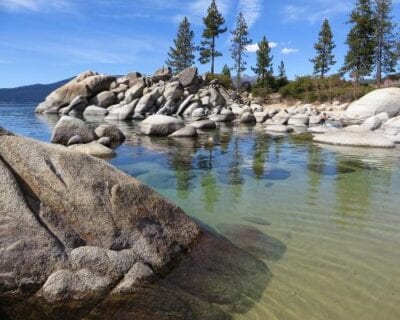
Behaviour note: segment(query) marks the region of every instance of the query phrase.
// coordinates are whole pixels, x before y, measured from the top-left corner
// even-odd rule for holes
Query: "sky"
[[[0,87],[11,87],[39,83],[49,83],[72,77],[86,70],[91,70],[114,75],[137,71],[147,74],[153,74],[154,70],[164,65],[168,57],[167,53],[175,37],[179,23],[184,16],[188,17],[196,36],[195,41],[199,43],[202,30],[202,18],[206,12],[211,0],[0,0]],[[275,70],[280,62],[284,60],[289,78],[312,73],[312,65],[309,61],[315,54],[313,46],[317,39],[322,22],[326,17],[330,21],[337,47],[335,52],[337,63],[332,72],[341,67],[346,50],[345,39],[350,27],[346,22],[355,0],[217,0],[218,5],[225,18],[227,30],[233,30],[238,12],[243,12],[248,25],[253,45],[249,47],[247,74],[252,75],[251,66],[255,64],[256,43],[265,35],[271,44]],[[224,55],[216,60],[216,70],[222,70],[223,65],[233,66],[230,51],[230,33],[226,32],[217,39],[217,47]],[[400,23],[400,0],[395,0],[393,7],[394,20]],[[210,66],[197,63],[201,73],[209,70]]]

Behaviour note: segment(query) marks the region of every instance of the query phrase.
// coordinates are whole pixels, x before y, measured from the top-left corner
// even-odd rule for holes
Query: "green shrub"
[[[207,73],[206,76],[206,80],[208,85],[212,80],[216,80],[227,89],[232,89],[233,87],[233,85],[232,80],[230,76],[226,74],[216,74],[212,75],[211,73]]]
[[[340,75],[334,75],[329,77],[323,78],[307,76],[299,77],[282,88],[280,90],[282,97],[286,99],[293,99],[300,100],[306,103],[319,102],[330,102],[335,100],[344,101],[352,101],[359,98],[374,89],[374,85],[361,85],[357,88],[352,83],[341,78]]]

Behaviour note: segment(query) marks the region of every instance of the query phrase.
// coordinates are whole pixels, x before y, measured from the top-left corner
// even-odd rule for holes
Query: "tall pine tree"
[[[319,74],[323,78],[329,71],[331,67],[336,63],[334,53],[333,55],[333,50],[336,46],[333,40],[333,36],[329,22],[327,19],[325,19],[320,32],[318,42],[314,46],[317,54],[314,58],[310,60],[314,65],[314,74]]]
[[[242,13],[239,13],[237,20],[235,29],[231,32],[232,34],[232,42],[231,51],[232,57],[235,63],[234,68],[237,74],[237,91],[239,91],[241,82],[241,74],[246,70],[246,66],[247,62],[245,61],[247,46],[253,42],[248,38],[248,26],[246,22]]]
[[[273,57],[271,55],[271,49],[267,40],[265,36],[264,35],[262,39],[258,44],[258,49],[256,52],[257,58],[256,67],[252,67],[253,72],[257,75],[258,75],[262,87],[265,87],[266,81],[265,81],[271,70],[272,66],[272,61]],[[272,74],[269,75],[272,76]]]
[[[365,76],[370,75],[373,70],[375,62],[375,19],[371,4],[371,0],[357,0],[356,5],[350,16],[349,23],[353,25],[347,37],[346,43],[349,48],[345,58],[345,62],[343,67],[342,72],[351,74],[357,87],[361,78]]]
[[[227,77],[231,78],[231,72],[228,66],[225,64],[222,70],[222,75],[226,76]]]
[[[220,34],[225,33],[228,29],[223,27],[225,20],[222,15],[219,11],[215,0],[213,0],[208,10],[207,16],[203,18],[203,20],[205,27],[202,34],[203,41],[201,42],[200,53],[200,63],[205,64],[211,62],[211,74],[214,75],[215,65],[215,58],[223,55],[216,50],[216,38],[218,38]]]
[[[191,26],[187,17],[184,17],[183,21],[180,24],[178,30],[176,39],[174,39],[174,47],[170,47],[170,51],[168,54],[169,58],[167,61],[167,65],[173,69],[173,71],[177,73],[193,65],[195,57],[195,52],[196,48],[193,42],[194,37],[194,33],[191,29]]]
[[[392,7],[392,0],[374,0],[375,14],[376,20],[375,35],[376,47],[375,51],[376,63],[376,81],[379,88],[382,82],[382,73],[387,73],[394,72],[398,58],[396,51],[396,38],[394,32],[395,25],[392,21],[391,13]]]

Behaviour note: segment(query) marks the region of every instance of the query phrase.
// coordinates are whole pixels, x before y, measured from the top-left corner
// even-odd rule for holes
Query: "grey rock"
[[[255,123],[256,121],[256,119],[254,115],[250,112],[246,112],[242,114],[240,119],[241,123]]]
[[[136,99],[141,98],[143,95],[143,91],[145,87],[145,85],[143,81],[141,81],[139,82],[125,92],[125,99],[126,103],[130,103]]]
[[[365,131],[353,132],[341,130],[337,130],[339,131],[330,132],[314,137],[315,142],[337,145],[349,146],[364,147],[387,148],[391,148],[395,147],[395,143],[382,134],[370,131]]]
[[[60,88],[54,91],[48,96],[46,98],[45,102],[40,104],[36,109],[35,112],[40,113],[58,113],[59,109],[69,105],[78,95],[87,98],[92,97],[103,91],[108,90],[112,82],[115,81],[115,77],[102,75],[89,71],[81,74]]]
[[[298,114],[289,118],[288,123],[290,125],[298,126],[301,125],[306,125],[306,127],[309,123],[309,117],[306,115],[302,114]]]
[[[73,117],[67,116],[63,116],[57,123],[54,129],[53,134],[51,140],[52,143],[59,144],[67,145],[70,139],[74,136],[78,135],[82,138],[82,143],[88,143],[94,141],[96,138],[94,132],[86,125],[84,121]]]
[[[194,128],[204,130],[209,129],[216,129],[216,127],[217,127],[215,122],[211,120],[199,120],[201,121],[196,121],[191,123],[191,126],[196,127]]]
[[[107,108],[112,105],[116,103],[116,98],[115,94],[111,91],[103,91],[94,97],[89,101],[91,105],[92,104],[98,106],[102,108]]]
[[[117,128],[116,126],[108,124],[102,124],[95,129],[96,136],[100,138],[105,137],[111,138],[110,139],[112,143],[122,143],[124,142],[126,138],[122,131]]]
[[[269,117],[268,112],[255,112],[254,115],[255,118],[257,123],[264,123],[268,118]]]
[[[73,99],[71,103],[61,111],[61,114],[66,115],[70,113],[71,111],[82,112],[83,112],[88,105],[88,101],[86,97],[81,96],[77,96],[77,97]]]
[[[190,104],[193,99],[195,95],[192,94],[188,96],[179,106],[178,110],[176,114],[178,115],[182,115],[182,114]]]
[[[99,138],[97,141],[97,143],[101,144],[107,147],[110,147],[112,143],[110,138],[108,137],[101,137],[103,138]]]
[[[368,118],[376,115],[380,113],[385,112],[389,115],[390,118],[394,117],[400,113],[400,88],[386,88],[382,89],[374,90],[360,99],[352,103],[344,113],[344,118],[348,121],[358,123]]]
[[[285,125],[280,125],[276,124],[274,125],[268,125],[266,128],[267,131],[281,133],[288,133],[293,131],[293,128],[291,128]]]
[[[142,122],[140,124],[140,129],[143,134],[148,135],[163,136],[167,136],[176,131],[184,127],[184,122],[173,117],[162,115],[154,115],[147,118]]]
[[[169,81],[172,77],[172,69],[168,67],[163,67],[157,70],[156,71],[152,77],[152,79],[153,83],[157,83],[160,81]]]
[[[105,116],[109,114],[109,110],[107,109],[102,108],[97,106],[91,105],[86,108],[83,114],[85,116],[89,116],[87,115],[94,116]]]
[[[198,70],[196,67],[189,67],[180,72],[177,77],[178,77],[179,81],[183,87],[188,87],[192,85],[194,81],[197,76]]]
[[[76,135],[72,137],[71,137],[68,142],[67,145],[68,146],[76,144],[80,144],[82,143],[82,139],[80,135]]]
[[[131,119],[134,113],[139,101],[139,99],[137,99],[126,105],[124,105],[110,112],[109,115],[104,119],[109,120],[118,120],[122,121]]]
[[[93,142],[84,144],[77,144],[69,146],[69,148],[71,151],[89,155],[99,158],[104,159],[108,159],[116,156],[116,155],[115,151],[96,141]]]
[[[169,135],[169,137],[178,138],[196,137],[197,135],[197,131],[195,127],[191,125],[188,125],[181,129],[180,129]]]
[[[140,262],[136,262],[122,280],[113,290],[110,294],[118,294],[116,295],[133,293],[138,290],[136,289],[144,284],[153,282],[156,277],[155,273],[146,265]]]

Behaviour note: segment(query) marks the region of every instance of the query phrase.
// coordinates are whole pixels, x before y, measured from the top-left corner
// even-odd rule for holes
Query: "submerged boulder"
[[[0,295],[17,302],[30,297],[40,297],[48,302],[71,304],[73,309],[84,305],[110,292],[125,275],[129,274],[129,279],[135,279],[135,263],[140,262],[156,273],[168,271],[170,263],[199,237],[199,227],[187,217],[181,209],[166,200],[137,180],[115,169],[104,161],[76,152],[71,152],[67,147],[48,144],[22,137],[14,136],[0,129]],[[136,278],[142,277],[143,271],[140,267]],[[134,281],[129,281],[131,289],[136,285]]]

